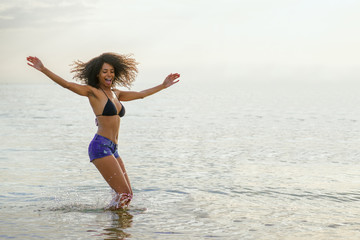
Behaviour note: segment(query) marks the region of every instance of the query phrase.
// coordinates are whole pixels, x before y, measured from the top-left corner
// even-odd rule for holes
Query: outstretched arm
[[[169,74],[165,79],[162,84],[159,85],[139,92],[133,91],[119,91],[118,99],[121,101],[128,101],[145,98],[146,97],[156,93],[162,90],[171,86],[179,81],[180,74],[176,73],[172,74]]]
[[[45,67],[41,61],[41,60],[36,57],[29,56],[28,58],[27,56],[28,65],[34,68],[43,73],[48,77],[61,86],[70,90],[82,96],[88,96],[92,94],[92,90],[90,86],[77,84],[78,83],[69,82],[60,77]]]

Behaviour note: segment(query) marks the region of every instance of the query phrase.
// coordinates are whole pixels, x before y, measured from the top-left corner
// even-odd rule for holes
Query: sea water
[[[127,114],[121,120],[121,128],[119,138],[119,152],[125,163],[134,191],[134,198],[128,211],[106,211],[111,198],[111,190],[93,165],[89,161],[87,153],[88,145],[96,131],[94,115],[86,99],[45,80],[43,84],[1,84],[0,92],[0,239],[275,239],[360,239],[360,149],[360,102],[359,85],[351,82],[315,83],[258,83],[230,82],[226,84],[182,82],[162,92],[143,100],[124,102]]]

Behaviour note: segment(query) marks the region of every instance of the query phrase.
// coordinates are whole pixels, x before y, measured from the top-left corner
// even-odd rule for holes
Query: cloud
[[[11,0],[1,0],[0,5],[0,50],[3,60],[0,59],[0,71],[6,75],[6,69],[22,65],[25,54],[35,54],[59,70],[60,75],[69,70],[62,67],[76,59],[86,60],[104,51],[112,51],[126,53],[134,53],[141,66],[156,71],[160,68],[181,68],[204,75],[210,68],[237,75],[237,69],[250,69],[250,72],[263,72],[264,67],[278,70],[272,71],[272,75],[280,75],[281,71],[288,73],[290,68],[310,69],[314,66],[321,68],[329,67],[332,73],[336,67],[342,66],[346,69],[358,65],[357,57],[360,53],[359,41],[360,35],[356,29],[360,18],[358,14],[360,4],[353,0],[334,1],[288,0],[225,0],[221,1],[209,0],[94,0]]]
[[[18,0],[14,1],[3,1],[0,6],[0,29],[13,29],[36,28],[55,27],[61,25],[67,25],[88,20],[91,15],[93,8],[91,4],[87,4],[83,1],[78,0],[70,1],[59,1],[43,0],[29,1]]]

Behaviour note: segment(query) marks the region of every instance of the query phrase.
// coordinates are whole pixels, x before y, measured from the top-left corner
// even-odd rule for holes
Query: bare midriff
[[[117,115],[113,115],[115,116],[97,116],[98,124],[98,129],[97,134],[107,138],[114,142],[116,145],[118,142],[118,135],[120,127],[120,117]]]

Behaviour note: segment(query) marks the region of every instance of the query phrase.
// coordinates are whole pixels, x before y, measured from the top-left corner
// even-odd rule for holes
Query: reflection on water
[[[132,227],[133,217],[132,212],[137,214],[141,213],[145,211],[145,209],[118,210],[114,211],[107,210],[104,208],[96,208],[92,205],[86,204],[75,204],[71,203],[69,204],[63,205],[56,207],[50,207],[49,210],[55,212],[66,214],[72,214],[81,213],[82,217],[87,218],[95,217],[97,223],[92,228],[85,230],[93,236],[97,236],[103,239],[123,239],[130,238],[131,234],[126,232],[126,229]],[[44,209],[40,211],[46,211],[49,209]]]
[[[110,226],[106,226],[105,228],[101,230],[101,233],[94,235],[97,236],[103,236],[105,240],[114,240],[125,239],[131,237],[131,234],[125,232],[125,228],[129,228],[132,226],[132,222],[133,216],[127,211],[121,210],[117,210],[119,211],[112,211],[111,216]]]

